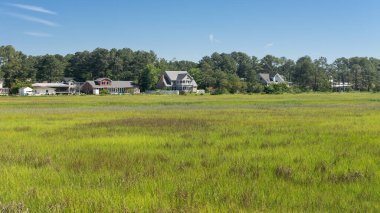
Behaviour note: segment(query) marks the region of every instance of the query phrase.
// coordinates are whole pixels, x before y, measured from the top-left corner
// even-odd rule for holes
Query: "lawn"
[[[27,97],[0,97],[0,211],[60,212],[64,211],[91,212],[219,212],[240,211],[253,212],[380,212],[380,94],[361,93],[341,94],[242,95],[204,96],[123,96]]]

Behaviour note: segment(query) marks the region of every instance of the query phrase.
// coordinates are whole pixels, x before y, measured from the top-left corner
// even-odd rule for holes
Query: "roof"
[[[19,88],[19,90],[34,90],[32,88],[28,87],[21,87],[23,88]]]
[[[86,81],[86,83],[89,83],[94,89],[99,88],[133,88],[135,87],[133,82],[131,81],[112,81],[112,84],[110,85],[97,85],[96,86],[95,81]]]
[[[280,83],[285,82],[285,80],[284,76],[279,74],[278,72],[274,77],[276,77],[276,76],[280,78]]]
[[[64,77],[63,79],[65,82],[74,81],[74,78],[72,77]]]
[[[107,78],[99,78],[94,81],[101,81],[105,80],[112,81],[111,79]]]
[[[270,77],[271,76],[267,73],[259,73],[259,75],[262,79],[268,83],[270,83],[271,82]]]
[[[192,82],[192,84],[194,87],[198,87],[198,85],[194,79]]]
[[[195,80],[190,75],[187,71],[165,71],[166,76],[171,80],[169,81],[179,81],[183,80],[186,76],[189,76],[192,80],[191,85],[192,83],[192,86],[196,87],[198,86]],[[171,86],[171,82],[166,82],[165,77],[163,83],[164,81],[165,86]]]
[[[170,78],[171,81],[177,80],[181,80],[182,79],[188,75],[188,72],[186,71],[165,71],[166,75]]]
[[[61,83],[36,83],[31,85],[33,86],[31,87],[37,87],[52,88],[68,88],[69,86],[69,85]]]

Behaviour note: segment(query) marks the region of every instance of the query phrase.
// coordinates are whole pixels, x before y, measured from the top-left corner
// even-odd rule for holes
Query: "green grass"
[[[129,211],[148,212],[217,212],[241,211],[274,212],[380,212],[380,94],[353,93],[349,94],[250,95],[205,96],[129,96],[37,97],[0,97],[0,211],[60,212],[65,211],[94,212]]]

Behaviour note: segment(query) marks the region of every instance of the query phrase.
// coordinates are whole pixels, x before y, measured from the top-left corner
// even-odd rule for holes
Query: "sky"
[[[260,58],[268,54],[295,59],[307,55],[316,58],[323,56],[328,58],[330,62],[339,57],[367,56],[380,58],[380,0],[374,0],[7,0],[0,0],[0,45],[11,45],[28,55],[65,54],[87,50],[91,51],[98,47],[110,49],[130,48],[134,50],[153,50],[159,58],[198,61],[204,56],[217,52],[226,52],[241,51]]]

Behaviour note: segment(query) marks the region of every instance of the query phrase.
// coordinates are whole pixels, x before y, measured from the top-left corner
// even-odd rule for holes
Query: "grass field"
[[[60,212],[65,211],[94,212],[121,212],[125,211],[150,212],[213,212],[217,211],[298,212],[380,212],[380,94],[354,94],[243,95],[209,96],[149,96],[17,97],[0,97],[0,211]]]

